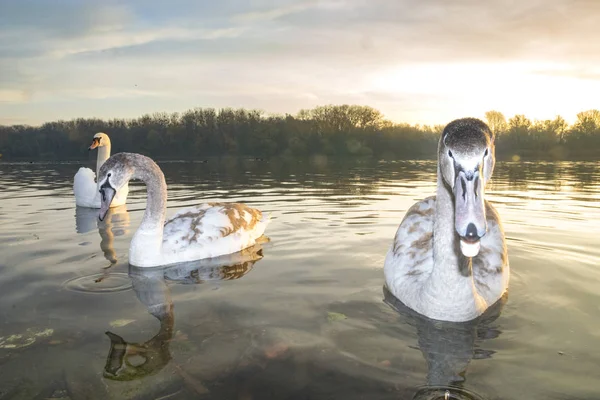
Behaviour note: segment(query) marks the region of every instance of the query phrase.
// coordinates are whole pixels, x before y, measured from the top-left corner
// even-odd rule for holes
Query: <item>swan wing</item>
[[[384,265],[384,273],[389,290],[396,296],[407,303],[418,296],[417,289],[421,287],[422,282],[428,278],[433,268],[433,228],[435,205],[434,195],[416,203],[407,211],[395,235],[393,243],[387,254]]]
[[[255,244],[257,239],[262,236],[269,221],[260,211],[240,203],[208,203],[185,209],[179,211],[165,223],[163,234],[163,254],[167,262],[180,262],[186,260],[195,260],[220,256],[237,252]]]
[[[96,175],[90,168],[81,167],[75,175],[73,188],[77,206],[99,208],[99,195],[97,191],[97,185],[95,181]]]
[[[485,201],[486,211],[487,231],[486,235],[482,237],[481,242],[480,250],[477,256],[472,259],[474,283],[478,291],[485,299],[489,305],[495,303],[507,289],[509,281],[509,266],[506,242],[501,220],[498,213],[490,202]]]

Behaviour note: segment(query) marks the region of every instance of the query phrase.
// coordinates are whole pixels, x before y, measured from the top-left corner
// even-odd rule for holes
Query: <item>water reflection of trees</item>
[[[337,196],[348,198],[377,194],[381,186],[400,183],[410,184],[436,181],[436,163],[432,161],[417,161],[342,160],[325,157],[315,157],[307,159],[280,158],[263,161],[234,157],[209,159],[207,163],[193,162],[159,162],[170,188],[183,188],[189,193],[190,201],[198,197],[190,193],[216,193],[220,196],[232,197],[260,195],[271,190],[276,190],[277,194],[288,193],[306,194],[318,198]],[[492,189],[527,190],[534,187],[538,190],[548,190],[559,191],[564,184],[574,191],[584,191],[600,182],[600,171],[594,162],[498,162],[491,183]],[[76,163],[1,163],[0,188],[17,188],[38,196],[40,191],[59,189],[66,196],[71,196],[73,177],[80,165]],[[134,181],[133,186],[141,187],[141,183]]]
[[[538,190],[541,190],[540,185],[545,185],[548,190],[556,191],[560,190],[563,185],[571,186],[574,191],[584,190],[600,182],[600,171],[597,167],[597,163],[591,162],[539,162],[535,163],[531,162],[505,162],[497,164],[492,181],[492,185],[497,183],[510,189],[517,190],[526,190],[533,186]]]

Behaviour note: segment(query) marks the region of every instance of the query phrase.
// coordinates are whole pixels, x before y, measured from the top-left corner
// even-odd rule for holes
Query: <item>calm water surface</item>
[[[211,266],[193,263],[166,270],[130,270],[127,261],[128,245],[145,209],[145,187],[133,182],[127,206],[112,211],[106,223],[97,223],[95,210],[76,209],[71,184],[79,163],[0,163],[0,399],[88,398],[99,399],[437,399],[430,386],[451,384],[464,388],[463,398],[504,399],[600,399],[600,171],[597,163],[499,163],[488,193],[504,221],[512,273],[508,299],[476,324],[443,324],[417,317],[389,299],[383,291],[383,260],[399,223],[410,204],[434,192],[435,162],[356,162],[348,164],[321,159],[311,162],[210,160],[206,163],[161,162],[169,186],[168,216],[178,208],[208,200],[243,201],[273,214],[267,231],[270,241],[234,259],[216,260]]]

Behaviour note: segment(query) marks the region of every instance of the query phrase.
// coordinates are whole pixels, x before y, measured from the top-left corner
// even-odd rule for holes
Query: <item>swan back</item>
[[[233,253],[254,245],[257,239],[262,236],[269,222],[269,218],[264,216],[260,211],[240,203],[207,203],[197,206],[181,210],[165,223],[163,237],[163,255],[167,263],[176,262],[178,258],[192,260],[216,257]]]
[[[80,167],[74,178],[73,189],[77,206],[91,208],[98,208],[100,200],[95,179],[96,175],[90,168]]]

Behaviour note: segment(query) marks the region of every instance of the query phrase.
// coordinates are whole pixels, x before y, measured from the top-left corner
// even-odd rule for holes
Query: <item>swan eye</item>
[[[107,177],[111,177],[111,173],[109,173],[108,172]],[[486,149],[486,153],[487,155],[487,151]]]
[[[488,156],[489,151],[488,151],[487,147],[484,153],[484,157]]]
[[[448,152],[449,157],[452,158],[453,158],[453,154],[450,149]]]

